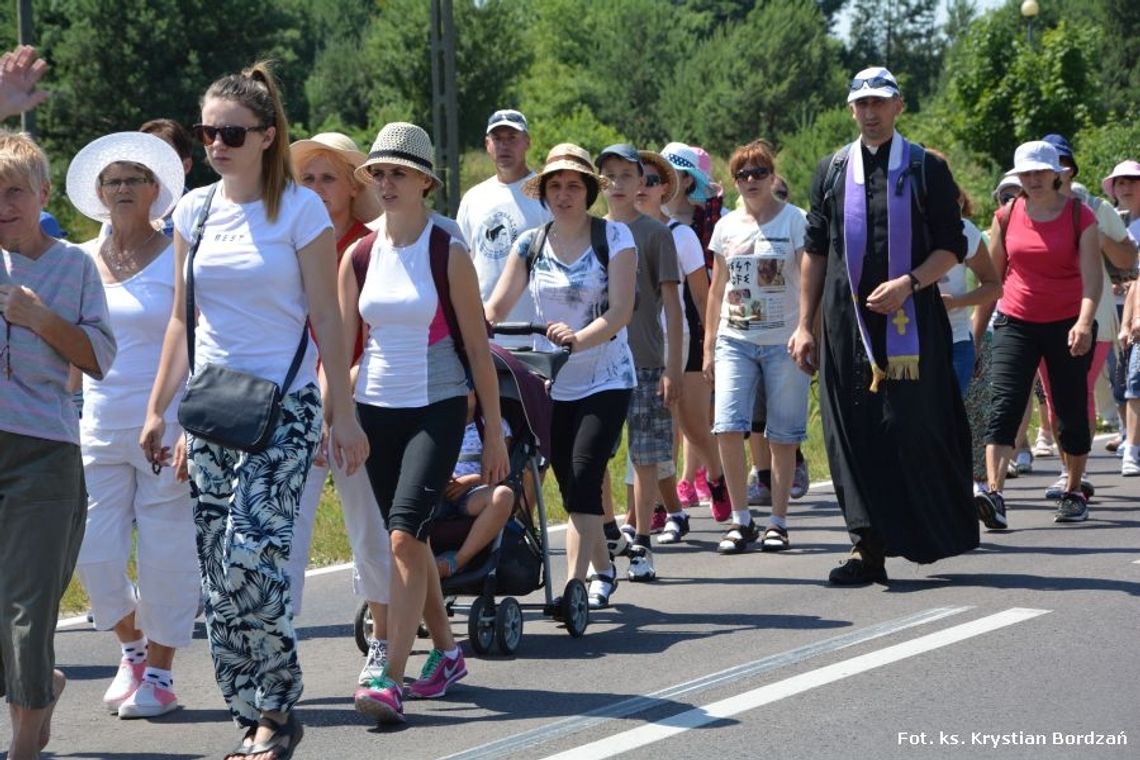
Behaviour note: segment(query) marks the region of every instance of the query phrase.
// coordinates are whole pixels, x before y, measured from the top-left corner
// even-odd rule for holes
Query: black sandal
[[[235,748],[224,755],[225,760],[244,757],[248,755],[248,750],[253,744],[253,739],[256,733],[256,725],[246,729],[238,744]]]
[[[258,726],[274,729],[274,735],[268,740],[242,748],[245,756],[273,752],[276,760],[291,760],[304,734],[303,726],[291,710],[284,724],[279,723],[271,718],[263,716],[259,721]],[[286,737],[289,741],[287,746],[283,746],[283,741]]]

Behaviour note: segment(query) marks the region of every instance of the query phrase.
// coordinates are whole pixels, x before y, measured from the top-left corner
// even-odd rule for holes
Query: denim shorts
[[[1127,373],[1125,381],[1124,395],[1126,400],[1140,399],[1140,351],[1137,347],[1133,346],[1130,356]]]
[[[966,397],[973,374],[976,356],[973,338],[953,343],[952,348],[952,364],[962,399]]]
[[[759,345],[720,334],[715,345],[714,434],[733,432],[748,433],[752,428],[753,410],[759,383],[763,382],[767,399],[766,436],[773,443],[799,443],[806,440],[810,377],[799,369],[789,355],[784,345]]]

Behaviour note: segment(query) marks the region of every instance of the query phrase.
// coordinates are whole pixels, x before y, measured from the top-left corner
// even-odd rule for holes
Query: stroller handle
[[[532,334],[545,335],[547,331],[547,325],[543,323],[533,322],[500,322],[492,325],[492,330],[495,334],[508,335],[523,336]]]

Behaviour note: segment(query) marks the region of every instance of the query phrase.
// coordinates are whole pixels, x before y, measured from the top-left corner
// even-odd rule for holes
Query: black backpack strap
[[[826,206],[828,201],[835,199],[839,178],[845,171],[851,145],[847,144],[841,147],[833,154],[826,173],[823,187],[824,191],[823,202]]]
[[[552,226],[553,222],[548,222],[536,229],[536,233],[532,239],[527,253],[526,262],[526,267],[528,278],[533,269],[536,260],[540,256]]]
[[[675,220],[669,220],[668,227],[671,231],[682,225],[682,222]]]
[[[591,245],[597,259],[608,272],[609,256],[609,248],[607,236],[607,223],[605,219],[597,217],[591,216]]]
[[[1081,208],[1083,204],[1079,197],[1074,196],[1071,198],[1072,204],[1072,215],[1074,235],[1074,245],[1078,258],[1080,257],[1080,240],[1082,232],[1080,225]]]
[[[926,213],[927,188],[926,183],[926,168],[925,163],[926,151],[924,146],[916,142],[909,142],[909,151],[908,172],[911,177],[911,188],[921,214],[925,219]]]

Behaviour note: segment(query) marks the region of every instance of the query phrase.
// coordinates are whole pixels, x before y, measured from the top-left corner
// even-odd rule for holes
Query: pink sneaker
[[[699,498],[693,483],[687,480],[681,480],[677,482],[676,491],[677,497],[681,504],[682,508],[689,509],[696,508],[699,504]]]
[[[173,691],[166,689],[152,681],[143,680],[135,691],[123,702],[118,711],[118,716],[124,719],[159,717],[174,710],[178,707],[178,700]]]
[[[667,518],[667,512],[663,504],[657,504],[654,509],[650,529],[650,534],[660,534],[664,528]]]
[[[707,478],[707,469],[703,467],[698,469],[695,475],[693,483],[694,489],[699,499],[700,503],[710,503],[712,499],[711,492]]]
[[[710,509],[713,519],[718,522],[723,522],[729,519],[732,515],[732,506],[727,491],[724,475],[716,481],[710,483],[711,499]]]
[[[103,696],[103,701],[106,707],[112,712],[117,713],[122,704],[131,696],[141,683],[146,667],[145,663],[133,665],[124,657],[120,662],[117,673]]]
[[[395,681],[388,677],[374,679],[366,686],[358,687],[354,693],[354,704],[357,711],[370,717],[382,724],[397,724],[405,722],[403,707],[403,690]]]
[[[419,699],[430,699],[444,696],[448,688],[466,676],[467,671],[462,649],[454,660],[448,658],[439,650],[433,648],[420,674],[420,678],[412,682],[408,688],[408,697]]]

